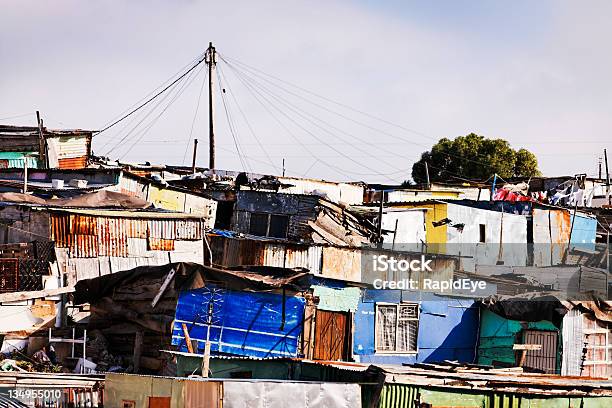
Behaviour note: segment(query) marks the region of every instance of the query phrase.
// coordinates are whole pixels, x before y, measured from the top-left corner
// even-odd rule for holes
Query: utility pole
[[[214,171],[215,165],[215,149],[214,126],[213,96],[213,71],[216,64],[216,50],[210,41],[209,46],[206,52],[206,63],[208,66],[209,94],[209,169]]]
[[[192,166],[192,174],[195,174],[196,172],[196,165],[197,151],[198,139],[194,139],[193,153]]]
[[[46,145],[43,133],[43,122],[40,115],[40,111],[36,111],[37,120],[37,124],[39,137],[39,159],[42,164],[44,168],[48,168],[48,164],[46,158],[47,157],[46,152]]]
[[[602,157],[599,157],[598,160],[598,179],[601,180],[602,178]]]
[[[431,189],[430,178],[429,173],[428,164],[426,161],[425,163],[426,181],[427,185],[427,189],[429,190]]]
[[[609,169],[608,164],[607,149],[604,149],[605,171],[606,169],[606,200],[608,205],[612,204],[610,200],[610,180]]]

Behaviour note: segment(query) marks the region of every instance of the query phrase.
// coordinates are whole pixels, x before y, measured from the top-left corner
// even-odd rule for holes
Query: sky
[[[472,132],[509,141],[513,147],[534,151],[544,175],[596,174],[604,148],[612,149],[612,53],[608,52],[612,29],[609,20],[612,3],[604,1],[405,1],[341,0],[315,1],[62,1],[45,2],[3,0],[0,16],[0,123],[35,125],[35,110],[39,110],[47,127],[102,129],[201,55],[212,40],[220,55],[214,78],[215,94],[216,168],[279,174],[285,168],[286,174],[331,180],[359,180],[394,184],[410,178],[413,163],[441,137],[452,138]],[[197,165],[208,165],[208,110],[206,69],[202,63],[174,87],[139,112],[93,138],[94,153],[125,161],[191,165],[193,138],[199,139]]]

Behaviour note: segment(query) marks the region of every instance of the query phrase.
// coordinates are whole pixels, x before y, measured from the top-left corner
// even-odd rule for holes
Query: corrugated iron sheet
[[[147,239],[150,250],[156,250],[171,251],[175,249],[174,240],[180,240],[193,241],[202,239],[202,228],[200,220],[179,220],[114,218],[110,217],[75,214],[52,213],[50,217],[51,227],[51,235],[58,248],[70,248],[71,256],[79,258],[90,258],[102,256],[128,257],[128,242],[130,238]]]
[[[59,159],[58,161],[60,170],[61,169],[81,169],[86,167],[87,165],[87,156],[82,156],[80,157]]]
[[[19,290],[19,276],[18,259],[0,259],[0,293],[14,292]]]
[[[64,159],[71,158],[76,158],[87,157],[89,153],[90,138],[81,136],[74,137],[66,136],[58,137],[59,145],[58,158],[60,161]]]

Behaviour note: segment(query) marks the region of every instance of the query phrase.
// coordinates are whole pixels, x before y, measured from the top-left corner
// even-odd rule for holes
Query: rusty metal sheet
[[[198,408],[203,407],[212,408],[221,407],[222,389],[222,382],[204,381],[196,381],[188,380],[184,382],[183,394],[184,400],[184,408]]]
[[[357,281],[357,282],[361,281],[361,250],[330,247],[324,247],[323,252],[321,274],[326,277],[345,280]]]
[[[66,214],[62,214],[50,213],[51,233],[51,239],[55,242],[55,246],[59,248],[70,248],[72,243],[71,226],[71,222],[70,215]]]
[[[59,159],[58,161],[60,170],[61,169],[81,169],[86,167],[87,165],[87,156],[81,156],[83,157],[69,158]]]
[[[19,290],[19,266],[18,259],[0,259],[0,293],[15,292]]]
[[[159,238],[155,238],[151,237],[150,239],[149,237],[149,249],[152,250],[170,251],[174,251],[175,247],[175,242],[174,240]]]
[[[265,247],[263,261],[265,266],[284,267],[285,261],[285,246],[281,244],[268,243]]]
[[[201,239],[202,223],[198,220],[176,220],[171,222],[175,223],[176,233],[175,239],[184,240],[197,240]]]

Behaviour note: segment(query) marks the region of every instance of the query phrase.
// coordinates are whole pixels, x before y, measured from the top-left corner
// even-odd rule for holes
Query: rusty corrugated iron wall
[[[175,247],[175,240],[193,241],[202,239],[203,230],[200,220],[196,219],[190,220],[126,218],[120,218],[74,214],[50,213],[51,237],[55,242],[57,248],[68,248],[71,256],[77,258],[93,258],[101,256],[127,257],[130,250],[129,246],[132,239],[146,239],[150,250],[172,251]],[[138,253],[138,248],[133,249]]]

